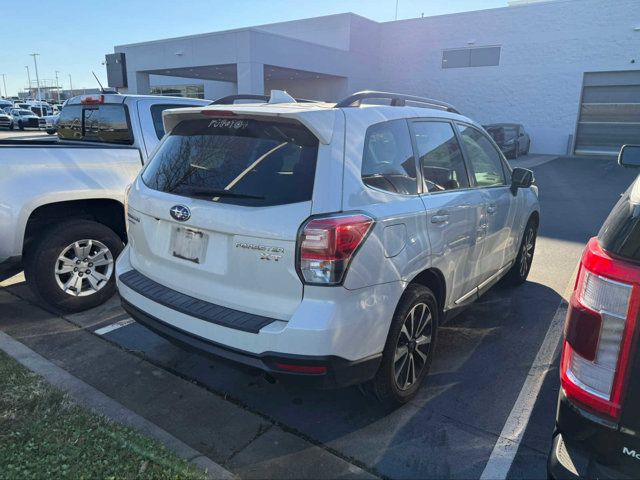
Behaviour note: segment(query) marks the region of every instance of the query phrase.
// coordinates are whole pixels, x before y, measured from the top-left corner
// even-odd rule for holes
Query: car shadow
[[[539,283],[529,282],[517,288],[497,286],[461,314],[442,325],[431,371],[416,399],[396,410],[385,409],[365,387],[357,386],[336,390],[312,390],[292,384],[276,382],[260,372],[216,359],[184,351],[137,324],[113,332],[106,337],[128,349],[143,351],[148,360],[191,380],[300,434],[372,469],[384,476],[396,478],[452,477],[462,478],[478,477],[514,403],[561,299],[554,290]]]

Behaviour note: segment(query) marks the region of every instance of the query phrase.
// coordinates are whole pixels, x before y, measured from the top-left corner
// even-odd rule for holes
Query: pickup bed
[[[170,97],[106,94],[74,97],[68,101],[59,119],[57,139],[0,141],[0,252],[0,271],[20,264],[24,267],[27,283],[42,300],[61,310],[78,311],[98,305],[110,297],[115,291],[113,271],[114,261],[126,241],[124,202],[126,187],[135,177],[164,134],[161,114],[165,109],[209,104],[204,100]]]

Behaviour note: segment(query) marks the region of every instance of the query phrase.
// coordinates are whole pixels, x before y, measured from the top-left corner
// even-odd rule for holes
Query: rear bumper
[[[624,449],[640,451],[638,438],[620,431],[617,426],[603,421],[571,404],[561,391],[552,449],[549,455],[547,466],[549,477],[555,479],[631,479],[640,477],[640,460],[624,453]]]
[[[282,378],[295,378],[323,388],[338,387],[365,382],[373,377],[378,369],[395,307],[404,290],[400,282],[377,285],[356,290],[343,288],[311,287],[305,288],[304,297],[290,317],[285,320],[251,313],[253,305],[225,305],[224,299],[208,304],[193,296],[186,295],[190,289],[171,290],[163,285],[164,278],[152,278],[153,272],[139,272],[132,267],[129,256],[130,245],[125,248],[116,263],[116,281],[124,306],[134,318],[168,339],[183,346],[264,370]],[[325,366],[327,372],[310,374],[285,373],[276,368],[276,364]]]
[[[317,356],[289,355],[278,353],[268,352],[258,355],[221,345],[206,339],[201,338],[166,323],[140,310],[125,300],[122,300],[122,306],[132,318],[152,331],[184,349],[211,356],[224,359],[247,366],[260,369],[283,381],[291,381],[311,387],[324,389],[345,387],[351,385],[362,383],[373,378],[377,371],[382,358],[380,354],[361,360],[353,362],[334,356]],[[326,373],[319,374],[286,372],[278,369],[277,364],[284,364],[311,367],[326,367]]]

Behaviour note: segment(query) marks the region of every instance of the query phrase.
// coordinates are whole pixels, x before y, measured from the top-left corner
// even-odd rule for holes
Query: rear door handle
[[[448,221],[449,217],[449,213],[440,213],[442,214],[437,214],[432,216],[431,219],[431,223],[438,224],[444,223]]]

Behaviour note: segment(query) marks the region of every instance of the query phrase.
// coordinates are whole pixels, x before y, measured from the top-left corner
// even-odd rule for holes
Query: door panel
[[[478,129],[467,125],[457,124],[464,148],[465,156],[471,172],[471,179],[483,197],[486,207],[486,226],[487,230],[482,252],[479,258],[480,282],[485,281],[497,272],[510,260],[508,253],[512,247],[512,228],[516,207],[516,201],[507,184],[507,179],[501,155],[486,135]]]
[[[427,210],[427,229],[431,246],[433,266],[443,272],[448,282],[447,286],[450,291],[448,308],[452,306],[455,302],[474,290],[482,280],[482,273],[480,260],[486,233],[485,216],[485,202],[481,191],[473,189],[447,192],[422,196]]]
[[[480,281],[482,272],[478,267],[486,230],[485,202],[481,191],[469,188],[469,178],[461,148],[451,122],[435,121],[416,121],[412,123],[412,130],[418,156],[424,192],[422,196],[427,212],[427,228],[432,250],[433,265],[444,273],[447,282],[449,303],[448,307],[474,290]]]

